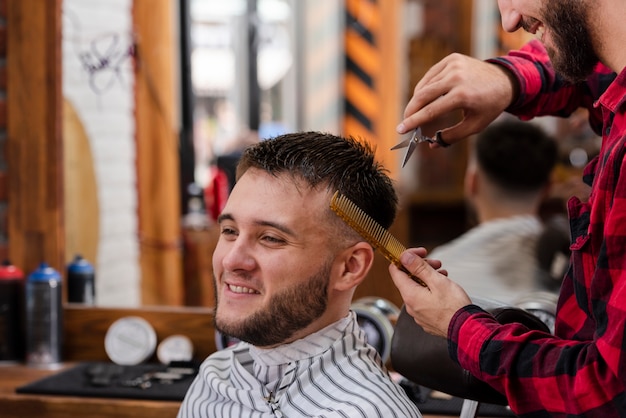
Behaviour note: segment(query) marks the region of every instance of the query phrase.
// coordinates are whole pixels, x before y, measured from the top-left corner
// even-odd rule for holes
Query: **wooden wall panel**
[[[180,196],[179,179],[178,132],[177,110],[179,105],[175,87],[175,66],[178,59],[173,26],[175,19],[175,2],[170,0],[134,0],[133,15],[136,38],[136,101],[136,127],[139,231],[143,305],[181,305],[183,301]]]
[[[9,250],[8,255],[12,262],[27,273],[36,268],[40,262],[45,261],[61,272],[64,268],[63,196],[63,153],[61,137],[61,54],[60,47],[61,25],[61,0],[7,0],[7,151],[8,227]]]
[[[6,47],[7,41],[6,37],[7,33],[6,22],[7,17],[6,8],[6,0],[0,0],[0,98],[0,194],[0,259],[4,260],[8,258],[7,231],[8,233],[7,214],[7,202],[8,194],[7,190],[6,161],[6,120],[7,116],[6,105]]]
[[[149,322],[155,330],[158,344],[170,335],[181,334],[191,339],[194,347],[194,359],[201,361],[216,350],[215,331],[213,324],[213,310],[209,308],[173,307],[118,308],[114,309],[104,308],[84,308],[79,305],[67,304],[64,313],[65,328],[63,357],[65,361],[104,361],[108,360],[104,345],[104,339],[109,327],[118,319],[129,316],[138,316]],[[156,353],[149,361],[157,362]]]

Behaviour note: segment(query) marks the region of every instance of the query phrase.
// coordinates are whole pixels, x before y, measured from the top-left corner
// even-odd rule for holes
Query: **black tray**
[[[197,372],[197,367],[193,365],[182,365],[144,364],[129,366],[117,366],[112,363],[100,362],[84,362],[69,369],[17,388],[15,392],[26,394],[40,394],[93,397],[137,399],[162,400],[182,401],[186,392]],[[182,379],[162,382],[156,379],[150,380],[150,384],[142,388],[138,386],[128,386],[128,382],[149,373],[158,371],[162,372],[167,371],[168,367],[183,367],[194,370],[192,374],[186,374]],[[94,370],[107,370],[106,368],[116,367],[115,375],[104,381],[94,379]]]

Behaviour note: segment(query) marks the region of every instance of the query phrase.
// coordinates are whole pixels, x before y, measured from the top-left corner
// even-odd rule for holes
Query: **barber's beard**
[[[327,263],[305,281],[287,288],[271,297],[269,303],[254,314],[239,321],[226,323],[220,319],[218,314],[215,319],[215,327],[222,333],[260,347],[270,346],[282,343],[289,339],[296,332],[308,326],[326,311],[328,300],[327,290],[329,281],[331,266]],[[216,300],[216,307],[220,304]]]
[[[546,27],[550,28],[554,46],[545,46],[556,72],[572,82],[577,82],[585,79],[591,74],[599,59],[593,46],[590,30],[589,17],[590,2],[586,0],[551,0],[545,2],[543,13]]]

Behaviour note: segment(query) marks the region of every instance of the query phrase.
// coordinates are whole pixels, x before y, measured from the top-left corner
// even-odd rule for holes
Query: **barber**
[[[465,291],[450,278],[428,266],[425,248],[414,248],[404,252],[400,260],[408,270],[428,284],[428,289],[418,285],[395,266],[390,266],[390,273],[403,298],[407,311],[427,332],[448,338],[449,355],[463,367],[504,394],[512,410],[520,416],[600,416],[604,418],[626,416],[626,176],[624,165],[626,146],[625,98],[626,94],[626,24],[626,3],[620,0],[498,0],[504,29],[511,32],[521,28],[539,37],[505,56],[483,61],[458,54],[451,55],[434,65],[417,85],[405,111],[405,118],[396,129],[403,134],[451,111],[461,109],[464,117],[459,123],[440,132],[440,139],[451,145],[483,129],[504,110],[526,120],[539,115],[568,116],[580,107],[588,109],[590,126],[603,138],[600,155],[585,167],[583,179],[592,189],[587,202],[573,196],[568,203],[572,239],[570,267],[561,288],[554,335],[529,330],[518,324],[501,325],[491,315],[472,303]]]

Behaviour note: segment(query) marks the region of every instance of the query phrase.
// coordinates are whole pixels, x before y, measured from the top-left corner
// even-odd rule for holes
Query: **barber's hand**
[[[473,134],[481,131],[503,112],[512,102],[517,91],[517,83],[509,72],[500,66],[467,56],[455,53],[448,56],[433,66],[428,71],[415,87],[413,96],[405,108],[404,119],[397,127],[397,132],[403,134],[426,124],[444,115],[461,110],[463,114],[462,120],[455,125],[441,130],[441,139],[448,144],[453,144]]]
[[[413,248],[405,251],[401,257],[401,262],[407,270],[427,284],[428,288],[421,286],[394,265],[390,265],[389,270],[393,281],[400,292],[408,314],[430,334],[447,337],[448,329],[451,318],[459,309],[472,303],[470,298],[460,286],[448,278],[446,272],[435,270],[442,264],[436,260],[430,260],[423,258],[426,254],[426,250],[422,248]]]

